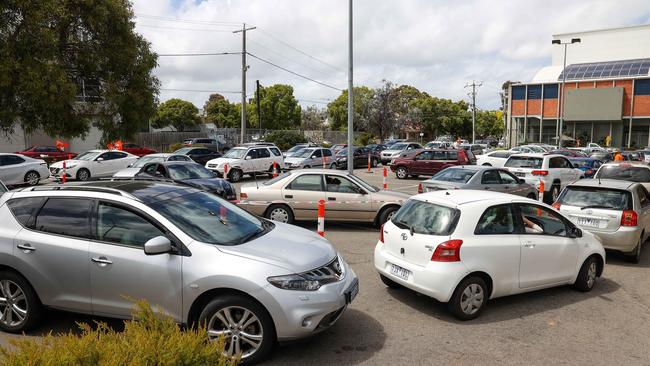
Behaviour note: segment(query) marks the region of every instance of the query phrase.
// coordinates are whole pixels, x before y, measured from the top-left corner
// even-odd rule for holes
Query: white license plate
[[[394,264],[391,264],[391,266],[390,273],[394,275],[407,281],[409,277],[411,272],[408,270]]]
[[[599,219],[587,218],[586,218],[581,217],[577,218],[577,223],[582,226],[597,227],[601,226],[600,225],[600,221]]]
[[[514,175],[518,177],[525,177],[526,175],[525,173],[521,172],[514,172]]]

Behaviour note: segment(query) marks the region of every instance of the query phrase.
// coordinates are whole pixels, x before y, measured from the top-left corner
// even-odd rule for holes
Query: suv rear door
[[[434,164],[434,151],[428,151],[426,150],[419,153],[412,159],[415,159],[411,162],[410,173],[417,174],[430,175],[435,174],[436,170]]]

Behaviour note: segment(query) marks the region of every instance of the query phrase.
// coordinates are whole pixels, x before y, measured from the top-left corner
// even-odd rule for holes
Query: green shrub
[[[185,146],[181,143],[174,143],[169,145],[168,152],[171,153]]]
[[[265,141],[271,142],[275,144],[281,150],[287,150],[297,144],[302,143],[306,143],[307,141],[303,134],[298,132],[292,131],[282,131],[278,130],[271,133],[265,136]]]
[[[356,146],[366,146],[366,145],[375,143],[375,139],[373,135],[372,135],[367,132],[361,132],[361,133],[357,135],[354,139],[353,144]]]
[[[0,364],[5,365],[46,365],[50,366],[67,365],[151,365],[171,366],[182,365],[216,365],[220,366],[235,365],[239,361],[224,356],[224,341],[210,342],[204,329],[182,331],[170,316],[156,314],[146,302],[141,301],[136,304],[135,320],[125,321],[124,331],[115,331],[103,322],[97,322],[95,329],[87,324],[79,324],[81,334],[70,333],[55,335],[49,334],[41,339],[28,338],[10,341],[10,346],[0,348]]]

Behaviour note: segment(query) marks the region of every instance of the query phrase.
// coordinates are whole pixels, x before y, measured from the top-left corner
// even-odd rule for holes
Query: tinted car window
[[[445,151],[434,151],[433,154],[433,160],[446,160],[447,156],[447,155]]]
[[[188,157],[183,155],[177,155],[169,157],[168,161],[188,161],[192,160]]]
[[[648,194],[646,190],[641,186],[638,186],[636,189],[638,199],[641,206],[644,207],[650,204],[650,200],[648,198]]]
[[[114,205],[107,203],[100,203],[98,207],[97,216],[97,226],[96,239],[102,241],[131,246],[143,247],[148,240],[158,236],[164,235],[164,233],[146,219],[135,213]]]
[[[498,170],[501,180],[502,184],[516,184],[519,182],[518,179],[508,172],[500,170]]]
[[[506,167],[530,168],[536,169],[540,169],[542,166],[543,158],[539,157],[529,157],[515,156],[511,156],[504,165]]]
[[[258,151],[258,157],[261,158],[267,158],[271,156],[271,155],[268,149],[266,148],[260,148],[262,149],[257,149]]]
[[[271,150],[270,151],[274,154],[273,155],[277,156],[281,156],[282,154],[280,150],[274,147],[273,147],[269,149]]]
[[[632,198],[630,192],[622,190],[594,187],[567,186],[558,199],[559,204],[580,207],[587,207],[620,210],[632,209]]]
[[[459,213],[456,209],[414,199],[410,199],[402,206],[391,220],[397,226],[404,229],[410,229],[415,233],[429,235],[449,235],[454,231]]]
[[[636,182],[650,182],[650,169],[646,167],[636,166],[632,166],[628,164],[620,164],[616,165],[607,165],[602,167],[598,172],[596,178],[607,179],[626,180]]]
[[[324,149],[323,152],[324,152],[324,156],[329,157],[333,156],[332,155],[332,151],[329,149]]]
[[[50,233],[70,236],[82,238],[90,238],[90,226],[89,222],[90,212],[90,200],[75,198],[51,198],[43,205],[34,222],[33,228],[37,230]]]
[[[258,157],[257,149],[252,149],[247,153],[246,157],[250,156],[252,160],[253,159],[257,159]]]
[[[434,158],[434,152],[432,151],[425,151],[423,152],[418,154],[415,158],[415,160],[433,160]]]
[[[553,157],[555,158],[550,158],[549,163],[549,168],[566,168],[565,159],[558,157]]]
[[[22,158],[14,155],[2,155],[4,156],[0,156],[0,165],[4,166],[7,165],[11,165],[20,164],[26,161]]]
[[[456,151],[447,151],[446,154],[447,155],[446,160],[458,160],[458,152]]]
[[[27,226],[29,220],[36,212],[42,205],[45,199],[41,197],[31,197],[27,198],[13,199],[7,202],[7,204],[15,218],[24,226]]]
[[[489,208],[484,212],[479,221],[475,230],[475,234],[484,235],[507,234],[511,234],[515,233],[515,223],[513,213],[510,205],[497,205]]]
[[[466,169],[458,168],[448,168],[441,171],[435,175],[431,178],[432,180],[453,182],[462,183],[467,183],[476,173],[476,171]]]
[[[481,184],[500,184],[500,178],[497,170],[488,170],[483,173],[481,180]]]
[[[305,174],[307,175],[302,175],[294,179],[286,188],[292,190],[317,191],[322,191],[322,180],[321,175],[311,174]]]
[[[124,158],[128,155],[126,153],[120,152],[112,152],[111,155],[111,159],[119,159]]]

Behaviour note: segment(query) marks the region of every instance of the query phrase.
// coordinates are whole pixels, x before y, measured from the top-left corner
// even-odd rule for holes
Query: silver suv
[[[304,337],[326,329],[338,319],[358,292],[357,276],[327,240],[305,229],[258,218],[216,196],[194,188],[152,181],[134,181],[101,181],[75,185],[34,187],[5,193],[0,198],[0,329],[10,332],[22,332],[37,324],[42,307],[120,318],[130,318],[134,299],[146,299],[158,310],[169,314],[179,323],[190,326],[204,323],[211,338],[226,337],[227,354],[240,354],[246,363],[258,361],[265,356],[276,342]]]

